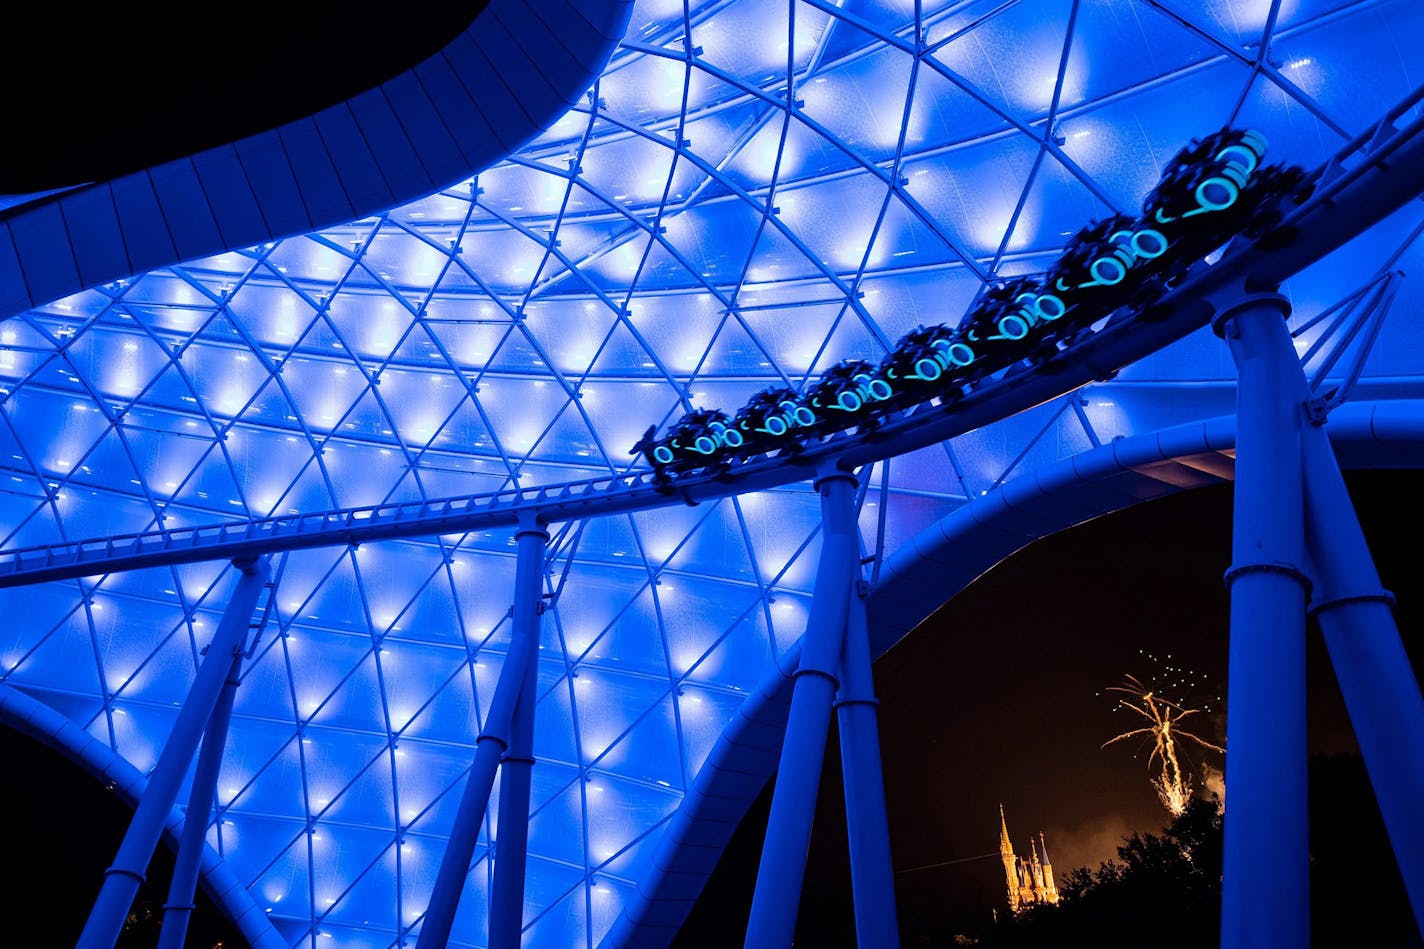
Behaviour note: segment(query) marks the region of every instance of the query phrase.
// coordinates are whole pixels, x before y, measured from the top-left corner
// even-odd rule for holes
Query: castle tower
[[[1045,836],[1041,831],[1036,840],[1030,837],[1029,856],[1021,858],[1015,854],[1009,836],[1002,803],[1000,809],[1000,856],[1004,867],[1008,900],[1011,911],[1017,913],[1031,905],[1039,903],[1057,904],[1060,900],[1046,846]]]
[[[1000,854],[1005,872],[1009,906],[1011,911],[1016,913],[1020,905],[1020,879],[1018,871],[1018,862],[1012,847],[1007,829],[1002,802],[999,807],[1001,820]]]
[[[1052,868],[1046,846],[1046,842],[1043,832],[1040,832],[1039,841],[1042,851],[1042,865],[1045,888],[1045,898],[1048,903],[1055,904],[1059,903],[1059,897],[1054,880]]]

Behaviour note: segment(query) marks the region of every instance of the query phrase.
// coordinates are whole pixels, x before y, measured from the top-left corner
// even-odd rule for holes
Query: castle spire
[[[1019,870],[1019,862],[1014,853],[1008,834],[1002,802],[1000,808],[1001,825],[1000,854],[1005,873],[1008,904],[1011,912],[1017,913],[1020,906],[1023,882]]]
[[[1041,830],[1039,837],[1043,857],[1042,870],[1045,886],[1045,898],[1049,903],[1056,904],[1060,901],[1054,878],[1052,867],[1046,847],[1045,836]]]

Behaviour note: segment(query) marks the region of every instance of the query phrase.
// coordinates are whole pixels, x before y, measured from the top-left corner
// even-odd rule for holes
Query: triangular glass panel
[[[396,885],[394,873],[387,868],[385,856],[394,845],[392,833],[342,827],[330,830],[332,844],[341,847],[341,860],[318,861],[315,879],[316,912],[323,923],[341,924],[388,931],[395,929]]]
[[[298,742],[288,728],[276,733],[286,741],[275,754],[263,760],[250,762],[251,772],[244,768],[234,775],[235,768],[228,768],[223,778],[231,787],[241,783],[242,790],[237,802],[243,809],[263,813],[298,815],[305,813],[306,807],[302,753],[310,750],[310,746],[298,747]]]
[[[600,772],[611,771],[643,783],[638,785],[616,781],[600,773],[594,783],[610,792],[593,791],[589,796],[590,826],[598,831],[590,840],[591,856],[597,863],[607,859],[643,828],[661,819],[670,801],[662,794],[650,794],[646,782],[662,787],[681,786],[683,780],[677,736],[678,721],[672,695],[664,695],[654,707],[629,722],[629,729],[594,765]],[[656,805],[650,813],[642,813],[650,804]]]
[[[34,643],[24,639],[14,642],[6,636],[6,650],[3,658],[8,672],[27,651],[33,650],[9,677],[14,683],[33,689],[75,690],[97,695],[102,694],[88,618],[80,608],[61,621],[55,630]],[[51,604],[44,609],[45,616],[53,617],[57,604]]]
[[[1006,113],[1030,122],[1046,114],[1053,97],[1064,46],[1071,7],[1069,0],[1050,0],[1029,10],[1014,6],[982,18],[973,28],[942,46],[934,53],[934,59],[971,83],[984,98]],[[1065,79],[1061,105],[1070,106],[1082,100],[1085,76],[1071,69]],[[930,43],[937,43],[944,37],[931,33]]]
[[[312,722],[328,726],[356,729],[369,732],[384,732],[386,727],[385,711],[379,675],[374,657],[368,655],[344,680],[334,693],[327,697],[319,712],[313,717]]]
[[[693,781],[728,723],[730,723],[744,700],[744,695],[730,694],[722,690],[691,685],[684,685],[678,700],[687,774]]]
[[[573,945],[585,937],[587,922],[587,902],[589,897],[582,882],[581,871],[540,862],[538,874],[531,874],[526,897],[526,919],[532,909],[537,909],[538,917],[528,924],[523,937],[528,945]]]
[[[389,747],[374,736],[362,736],[362,740],[347,746],[341,732],[313,726],[304,730],[302,741],[312,788],[311,812],[321,815],[321,821],[335,824],[386,828],[393,833],[396,825],[392,770]]]
[[[578,866],[583,863],[584,814],[581,796],[584,789],[576,782],[567,786],[560,794],[544,803],[532,813],[529,826],[529,851],[545,859]],[[598,784],[596,777],[584,787]],[[596,792],[590,787],[588,792],[590,797]]]

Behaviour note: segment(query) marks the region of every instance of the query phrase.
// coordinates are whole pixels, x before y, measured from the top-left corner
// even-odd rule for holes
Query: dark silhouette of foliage
[[[1219,938],[1223,826],[1221,810],[1216,799],[1195,801],[1160,834],[1131,834],[1117,850],[1117,860],[1069,872],[1060,884],[1061,904],[1033,908],[1014,917],[1001,910],[997,924],[983,933],[978,945],[1000,949],[1125,945],[1140,940],[1157,949],[1216,946]],[[1311,802],[1310,823],[1312,945],[1324,947],[1364,945],[1416,949],[1424,945],[1415,926],[1385,831],[1359,755],[1314,756],[1310,763]]]
[[[1080,867],[1068,874],[1060,888],[1063,899],[1059,906],[1035,907],[1015,917],[1001,915],[999,925],[986,934],[982,944],[997,947],[1031,947],[1120,944],[1132,933],[1150,933],[1154,949],[1214,945],[1219,927],[1222,821],[1217,801],[1194,800],[1162,834],[1131,834],[1118,849],[1118,859],[1103,863],[1095,870]]]

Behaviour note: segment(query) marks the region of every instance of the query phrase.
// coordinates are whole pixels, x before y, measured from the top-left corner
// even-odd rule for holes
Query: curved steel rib
[[[183,261],[259,244],[361,218],[438,191],[509,156],[570,109],[598,77],[626,27],[634,3],[627,0],[491,0],[465,31],[424,62],[350,99],[277,128],[111,180],[64,190],[0,211],[0,320],[85,289]]]

